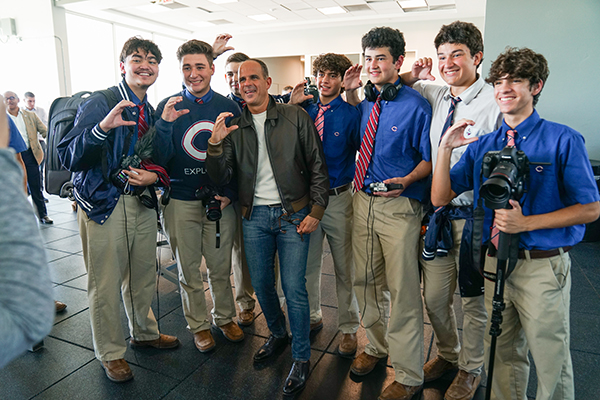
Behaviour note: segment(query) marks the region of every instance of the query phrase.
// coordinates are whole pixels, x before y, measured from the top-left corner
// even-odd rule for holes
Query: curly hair
[[[205,42],[193,39],[186,42],[179,47],[176,53],[179,62],[181,62],[185,55],[194,54],[204,54],[208,61],[209,66],[212,66],[213,62],[213,49],[211,45]]]
[[[332,71],[337,73],[343,77],[347,69],[352,66],[352,62],[345,55],[330,53],[319,55],[313,62],[313,66],[312,70],[313,76],[317,76],[319,71]]]
[[[403,33],[396,29],[388,27],[377,27],[372,29],[366,34],[361,39],[363,54],[367,48],[375,48],[388,47],[394,62],[397,61],[399,57],[405,55],[405,42]]]
[[[120,62],[125,62],[125,59],[130,55],[141,50],[147,53],[152,53],[156,58],[159,65],[162,60],[162,55],[158,47],[155,43],[150,40],[143,39],[139,36],[134,36],[136,37],[132,37],[126,41],[122,49],[120,56]]]
[[[460,21],[456,21],[447,25],[443,25],[435,38],[434,43],[436,50],[442,45],[447,43],[454,44],[464,44],[469,50],[471,57],[475,56],[479,52],[483,53],[484,47],[482,35],[479,29],[474,24]],[[479,66],[483,60],[483,56],[478,65]]]
[[[507,47],[503,53],[498,56],[496,60],[492,63],[486,82],[493,85],[496,81],[505,77],[526,79],[529,80],[530,88],[541,82],[545,83],[549,75],[549,70],[547,61],[543,55],[535,52],[528,48],[513,48]],[[536,105],[542,90],[533,97],[533,105]]]

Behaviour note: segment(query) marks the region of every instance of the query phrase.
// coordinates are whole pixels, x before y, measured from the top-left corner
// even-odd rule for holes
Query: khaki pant
[[[567,253],[549,258],[528,260],[519,260],[514,270],[505,283],[504,296],[506,307],[502,314],[501,335],[497,338],[491,398],[501,400],[525,400],[529,374],[528,349],[535,363],[538,382],[536,400],[574,400],[574,386],[572,365],[569,347],[570,343],[570,333],[569,316],[571,277],[570,273],[571,261]],[[490,319],[492,314],[492,301],[495,283],[485,280],[485,299]],[[497,259],[493,257],[486,257],[485,270],[489,272],[496,272]],[[485,338],[486,351],[485,360],[489,364],[489,351],[491,336],[486,333]]]
[[[177,259],[182,303],[185,318],[188,323],[188,329],[193,333],[211,328],[208,319],[203,280],[200,269],[203,255],[206,261],[209,285],[213,303],[211,312],[215,325],[222,326],[232,321],[236,314],[230,278],[232,246],[235,229],[235,213],[232,206],[227,206],[222,212],[222,217],[220,221],[220,248],[216,249],[216,222],[207,220],[205,210],[200,200],[184,201],[173,199],[163,210],[164,226],[171,248]]]
[[[95,354],[100,361],[110,361],[124,358],[126,350],[125,336],[121,323],[120,302],[122,297],[129,324],[130,335],[138,341],[156,340],[159,336],[157,323],[150,306],[156,287],[156,251],[157,223],[155,210],[144,207],[137,197],[121,196],[114,210],[105,223],[101,225],[89,219],[80,206],[78,210],[78,221],[83,250],[84,261],[88,275],[88,299]]]
[[[232,267],[234,279],[235,291],[235,300],[241,310],[254,309],[255,305],[254,290],[252,286],[244,249],[241,207],[237,200],[233,205],[236,216],[236,231],[234,237],[232,253]]]
[[[370,196],[360,190],[353,198],[354,213],[353,230],[353,250],[355,266],[355,291],[369,342],[364,350],[367,354],[381,358],[386,357],[389,353],[396,375],[395,380],[402,384],[411,386],[420,385],[423,381],[424,345],[423,316],[418,263],[418,253],[422,208],[418,201],[404,197],[390,198]],[[385,322],[385,290],[389,290],[391,311],[388,326]]]
[[[358,306],[353,287],[354,273],[354,268],[352,256],[352,194],[350,189],[338,195],[329,197],[329,203],[324,215],[316,230],[311,233],[306,273],[306,283],[309,299],[311,324],[322,319],[321,304],[321,271],[323,255],[323,241],[326,234],[331,251],[334,264],[336,280],[336,291],[338,303],[338,327],[343,334],[354,333],[358,330],[359,322]]]
[[[454,245],[446,257],[437,257],[432,260],[424,260],[420,257],[423,276],[423,295],[427,312],[434,331],[439,355],[446,360],[453,363],[458,363],[459,368],[467,372],[477,375],[481,373],[484,360],[484,348],[483,344],[487,317],[483,295],[474,297],[465,297],[461,298],[464,317],[462,329],[463,339],[463,345],[460,344],[453,304],[454,294],[456,290],[459,264],[460,247],[465,220],[451,220]],[[421,251],[423,244],[421,240]]]

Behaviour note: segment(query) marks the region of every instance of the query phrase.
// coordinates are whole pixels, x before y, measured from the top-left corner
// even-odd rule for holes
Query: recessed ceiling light
[[[249,15],[248,17],[257,21],[266,21],[275,20],[276,18],[268,14],[260,14],[256,15]]]
[[[398,0],[398,4],[404,9],[409,8],[415,8],[426,7],[428,6],[426,1],[424,0]]]
[[[222,4],[238,2],[238,0],[208,0],[211,2],[215,4]]]
[[[190,22],[189,24],[194,26],[202,28],[215,26],[216,25],[208,21],[198,21],[196,22]]]
[[[346,13],[346,10],[338,6],[334,6],[336,7],[329,7],[321,8],[317,8],[317,10],[326,15],[339,14],[340,14]]]
[[[153,13],[158,13],[170,11],[170,9],[161,5],[157,4],[146,4],[148,5],[144,5],[135,7],[137,9],[145,12],[155,14]]]

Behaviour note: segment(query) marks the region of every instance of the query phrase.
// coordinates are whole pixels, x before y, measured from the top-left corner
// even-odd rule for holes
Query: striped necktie
[[[381,108],[381,95],[379,95],[376,100],[370,114],[365,132],[362,139],[358,157],[354,179],[354,190],[356,192],[362,189],[364,182],[365,175],[371,160],[374,147],[375,135],[377,130]]]
[[[331,106],[332,105],[324,105],[320,104],[318,105],[319,109],[317,116],[315,120],[315,125],[320,137],[321,141],[323,141],[324,121],[324,115],[326,111],[328,111]]]
[[[195,98],[195,102],[198,104],[203,104],[203,100],[200,98]]]
[[[495,248],[498,249],[499,236],[500,230],[496,227],[495,218],[493,224],[493,225],[491,233],[491,239],[490,239],[493,245],[494,243]],[[508,130],[506,133],[507,144],[505,145],[508,147],[514,147],[516,146],[515,142],[515,138],[517,133],[516,130]]]
[[[145,104],[141,104],[137,106],[139,110],[138,120],[137,124],[138,130],[138,138],[140,138],[147,132],[149,127],[146,118],[144,108],[145,110]]]
[[[450,97],[451,103],[450,108],[449,106],[448,114],[443,127],[442,130],[440,137],[440,143],[443,136],[450,127],[452,126],[454,118],[454,113],[457,103],[461,102],[461,101],[460,97]]]

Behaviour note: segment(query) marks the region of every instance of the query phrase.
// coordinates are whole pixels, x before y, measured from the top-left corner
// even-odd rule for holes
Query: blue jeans
[[[286,300],[292,336],[292,356],[295,361],[308,361],[310,357],[310,314],[305,276],[309,245],[309,235],[300,236],[296,231],[296,227],[308,214],[309,210],[308,206],[291,215],[284,215],[281,207],[255,206],[250,220],[243,219],[243,227],[245,252],[253,286],[270,330],[275,337],[283,337],[287,335],[285,319],[280,306],[275,283],[274,263],[275,253],[279,254],[281,284]]]

